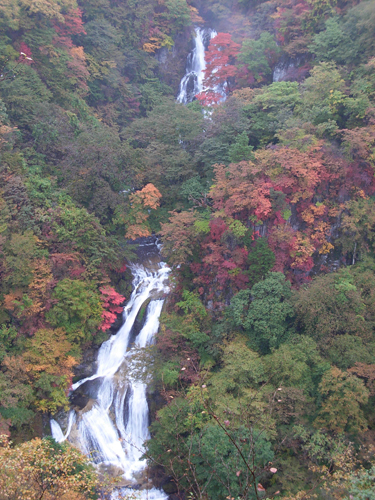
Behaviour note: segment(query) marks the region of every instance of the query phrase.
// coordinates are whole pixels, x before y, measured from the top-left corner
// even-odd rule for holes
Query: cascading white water
[[[84,453],[92,457],[94,462],[106,466],[115,466],[123,471],[123,476],[131,483],[136,481],[135,476],[145,470],[145,461],[141,461],[144,441],[149,439],[149,411],[146,395],[147,387],[145,383],[136,379],[132,370],[132,360],[134,349],[129,347],[133,327],[138,314],[143,304],[149,300],[143,327],[135,339],[134,346],[138,349],[151,345],[159,327],[159,319],[164,301],[161,297],[169,292],[168,277],[170,270],[164,263],[159,263],[157,270],[152,270],[142,265],[131,265],[133,276],[133,294],[124,309],[124,322],[117,334],[102,344],[98,354],[96,373],[72,385],[73,392],[84,385],[85,390],[92,398],[82,411],[70,410],[68,427],[65,436],[56,420],[51,419],[51,429],[53,437],[59,442],[75,439]],[[167,498],[162,492],[153,489],[148,491],[147,497],[156,500],[163,500]]]
[[[195,46],[188,56],[185,75],[181,81],[179,93],[176,101],[186,104],[193,101],[195,96],[206,89],[203,84],[204,78],[204,72],[206,68],[205,57],[205,51],[208,47],[210,40],[218,34],[215,30],[200,28],[195,28],[195,36],[194,40]]]

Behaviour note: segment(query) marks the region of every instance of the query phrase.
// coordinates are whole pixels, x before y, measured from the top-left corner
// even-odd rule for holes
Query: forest
[[[162,258],[170,265],[172,290],[164,305],[156,342],[143,356],[152,380],[151,432],[144,454],[153,483],[173,500],[244,500],[280,498],[286,500],[375,500],[375,0],[0,0],[0,500],[107,499],[114,480],[98,473],[88,458],[67,442],[58,443],[50,437],[49,418],[70,406],[69,393],[87,359],[118,329],[120,315],[132,289],[131,264],[139,238],[156,235],[162,243]],[[175,101],[197,27],[216,29],[207,49],[203,90],[187,105]]]

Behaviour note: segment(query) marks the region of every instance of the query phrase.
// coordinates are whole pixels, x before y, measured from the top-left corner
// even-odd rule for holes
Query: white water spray
[[[215,30],[199,28],[195,28],[195,35],[194,42],[195,46],[188,56],[185,75],[181,81],[179,93],[176,101],[186,104],[193,101],[195,96],[206,89],[203,83],[205,77],[204,72],[206,68],[205,57],[205,51],[208,47],[210,40],[218,34]]]
[[[142,472],[147,464],[141,458],[144,451],[143,444],[150,436],[148,428],[149,424],[149,412],[146,394],[148,388],[144,382],[135,379],[132,364],[133,349],[129,345],[134,324],[141,307],[149,300],[144,323],[133,344],[139,349],[152,344],[159,327],[159,319],[164,301],[162,297],[169,292],[168,277],[170,270],[164,263],[160,263],[157,269],[153,271],[141,265],[130,266],[133,276],[133,293],[123,312],[124,322],[117,334],[102,344],[98,354],[96,373],[72,385],[73,392],[85,384],[84,390],[93,397],[82,411],[71,410],[67,429],[65,436],[56,420],[51,419],[51,429],[53,437],[59,442],[70,439],[73,434],[78,437],[79,444],[83,452],[92,458],[95,463],[107,466],[115,466],[123,471],[123,477],[132,483],[136,482],[135,475]],[[148,498],[163,500],[167,498],[162,492],[153,489],[148,491]]]

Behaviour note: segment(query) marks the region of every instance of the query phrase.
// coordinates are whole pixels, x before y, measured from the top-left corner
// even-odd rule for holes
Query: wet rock
[[[123,469],[114,465],[110,465],[102,463],[98,465],[98,472],[109,476],[113,478],[119,478],[119,482],[115,481],[117,486],[122,487],[131,486],[131,482],[122,477],[124,473]]]
[[[93,399],[89,399],[87,403],[83,409],[81,410],[81,414],[85,413],[91,410],[94,405],[96,401]]]
[[[77,392],[74,392],[70,399],[71,405],[76,408],[74,409],[81,410],[88,404],[90,397],[80,391],[75,391]]]
[[[53,415],[54,420],[56,420],[60,426],[62,430],[63,433],[65,433],[68,427],[68,423],[69,413],[66,411],[62,409],[61,409]]]
[[[75,376],[74,377],[74,382],[83,378],[88,377],[95,373],[96,369],[96,363],[99,346],[95,346],[84,350],[81,363],[75,367],[74,372]]]
[[[76,423],[75,422],[72,426],[72,428],[68,439],[71,444],[77,448],[80,449],[81,442],[80,440],[78,428]]]

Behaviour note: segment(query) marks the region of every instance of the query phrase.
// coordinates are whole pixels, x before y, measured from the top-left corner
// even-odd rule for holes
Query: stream
[[[51,419],[51,432],[56,441],[61,442],[67,439],[82,450],[99,467],[123,478],[122,485],[127,487],[126,492],[132,492],[132,488],[142,488],[139,498],[146,498],[150,500],[164,500],[168,497],[163,492],[153,489],[143,476],[146,468],[146,461],[141,459],[144,451],[143,444],[149,437],[149,409],[146,395],[147,387],[145,382],[135,378],[132,360],[134,353],[154,342],[154,337],[159,327],[159,320],[165,297],[169,292],[168,278],[170,270],[165,263],[161,262],[158,245],[151,239],[144,239],[138,250],[140,262],[129,265],[133,276],[133,292],[123,311],[123,323],[118,332],[103,343],[98,352],[96,373],[73,384],[71,397],[77,390],[89,399],[83,409],[72,408],[69,412],[65,434],[56,420]],[[146,306],[139,334],[135,330],[135,323],[142,306]]]

